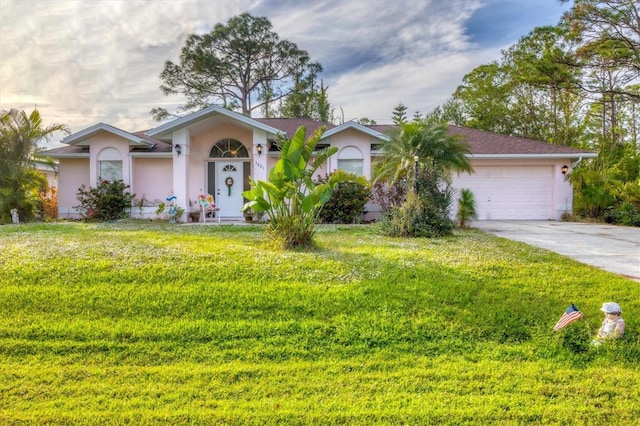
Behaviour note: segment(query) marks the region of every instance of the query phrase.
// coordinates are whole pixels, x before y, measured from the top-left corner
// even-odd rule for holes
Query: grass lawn
[[[0,424],[151,424],[325,425],[330,424],[636,424],[640,418],[640,284],[537,248],[469,230],[441,239],[400,240],[377,236],[369,226],[321,226],[315,251],[279,252],[265,247],[261,226],[192,226],[137,222],[108,224],[63,223],[0,226]],[[588,345],[603,316],[599,309],[605,301],[616,301],[622,305],[628,333],[622,340],[594,348]],[[552,326],[572,301],[587,317],[557,333]]]

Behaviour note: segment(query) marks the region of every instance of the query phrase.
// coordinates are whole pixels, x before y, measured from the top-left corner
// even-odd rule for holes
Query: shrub
[[[52,186],[45,191],[40,191],[40,201],[42,214],[42,218],[46,221],[55,220],[58,216],[58,192],[56,187]]]
[[[630,201],[626,201],[616,206],[608,208],[605,212],[604,217],[605,222],[629,226],[640,227],[640,212]]]
[[[380,228],[384,235],[399,237],[434,237],[448,235],[452,233],[454,225],[449,217],[453,191],[448,183],[440,179],[438,173],[423,171],[418,178],[416,190],[408,191],[405,201],[399,206],[393,207],[389,213],[383,215],[380,221]]]
[[[337,148],[331,147],[315,152],[316,146],[321,139],[324,128],[319,129],[309,138],[305,137],[306,128],[301,125],[291,139],[280,140],[282,153],[278,161],[269,173],[268,181],[251,180],[251,190],[241,193],[248,201],[242,208],[243,212],[250,209],[255,212],[264,212],[268,218],[265,234],[267,238],[273,246],[285,249],[311,247],[320,210],[328,200],[337,184],[352,181],[367,185],[366,179],[339,169],[329,176],[326,183],[316,184],[312,177],[330,156],[337,152]]]
[[[458,210],[456,215],[458,222],[460,228],[466,228],[468,221],[473,220],[477,220],[478,216],[477,215],[475,199],[473,192],[469,189],[465,188],[460,190],[460,197],[458,200]]]
[[[83,218],[89,220],[102,221],[122,219],[126,217],[126,209],[131,207],[134,199],[136,195],[126,191],[130,188],[122,180],[114,181],[103,180],[95,187],[87,188],[84,184],[78,189],[77,196],[80,203],[78,206],[74,206],[80,213]]]
[[[371,197],[371,190],[367,187],[359,183],[353,182],[342,182],[337,184],[332,193],[330,198],[320,211],[319,218],[321,222],[328,223],[361,223],[366,212],[364,207]],[[316,184],[326,184],[329,180],[329,175],[323,178],[321,177],[316,180]]]
[[[386,182],[377,182],[372,187],[372,198],[375,203],[380,206],[381,209],[384,214],[389,214],[394,207],[400,206],[406,197],[408,182],[406,177],[396,181],[390,185]]]
[[[451,234],[454,226],[448,215],[449,208],[443,208],[442,200],[435,200],[428,197],[417,197],[415,192],[409,192],[405,201],[401,206],[395,207],[391,210],[390,214],[384,214],[379,221],[381,230],[384,235],[396,237],[437,237]],[[444,199],[451,199],[451,191],[447,190],[441,194]],[[445,204],[450,205],[450,200],[447,204],[445,200]]]

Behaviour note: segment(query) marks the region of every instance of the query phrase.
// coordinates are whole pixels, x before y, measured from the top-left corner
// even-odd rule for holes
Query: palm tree
[[[29,116],[22,110],[12,109],[0,111],[0,223],[9,220],[11,209],[17,209],[20,216],[24,218],[31,218],[33,214],[35,195],[39,188],[46,185],[46,179],[33,167],[38,163],[48,163],[43,159],[37,159],[37,153],[42,150],[38,145],[39,141],[48,140],[53,133],[60,131],[69,133],[67,127],[61,123],[43,127],[41,116],[36,108]]]
[[[475,197],[473,193],[470,189],[464,188],[460,190],[460,197],[458,201],[458,209],[456,217],[458,218],[459,227],[463,229],[467,227],[469,221],[478,219],[478,216],[476,208]]]
[[[449,217],[452,198],[452,192],[450,186],[450,171],[472,171],[471,165],[466,155],[470,151],[468,145],[458,136],[449,134],[446,123],[433,124],[422,121],[401,124],[391,136],[390,140],[382,144],[382,159],[374,166],[374,181],[396,189],[392,192],[401,193],[401,204],[392,206],[388,214],[382,217],[382,232],[388,235],[399,237],[426,237],[446,235],[452,231],[453,224]],[[405,192],[406,184],[413,180],[413,191]]]
[[[451,171],[462,172],[471,172],[472,168],[467,155],[470,151],[469,147],[460,136],[449,134],[447,125],[443,123],[437,124],[428,124],[424,122],[413,122],[400,125],[391,135],[390,140],[382,144],[381,150],[383,155],[382,160],[376,163],[374,171],[374,182],[386,182],[391,185],[404,178],[410,178],[413,171],[417,169],[419,174],[424,173],[435,174],[439,177],[448,181],[448,176]],[[417,178],[414,174],[413,179]]]

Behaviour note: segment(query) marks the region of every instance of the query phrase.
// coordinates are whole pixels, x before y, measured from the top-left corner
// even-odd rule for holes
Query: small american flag
[[[562,329],[571,323],[575,322],[584,317],[581,311],[572,303],[566,310],[554,327],[554,331],[558,331]]]

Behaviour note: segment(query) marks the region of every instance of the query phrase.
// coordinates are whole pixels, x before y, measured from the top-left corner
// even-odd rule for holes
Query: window
[[[247,148],[240,142],[236,140],[232,139],[223,139],[215,144],[211,150],[209,156],[211,158],[248,158],[249,156]]]
[[[338,157],[338,169],[354,173],[357,175],[363,175],[363,156],[361,152],[358,148],[352,146],[348,146],[339,151]]]
[[[122,161],[99,161],[99,179],[104,180],[115,181],[122,180],[123,176],[122,171]]]
[[[114,181],[123,180],[122,160],[119,151],[113,148],[106,148],[99,153],[98,160],[98,178],[101,182],[103,180]]]

